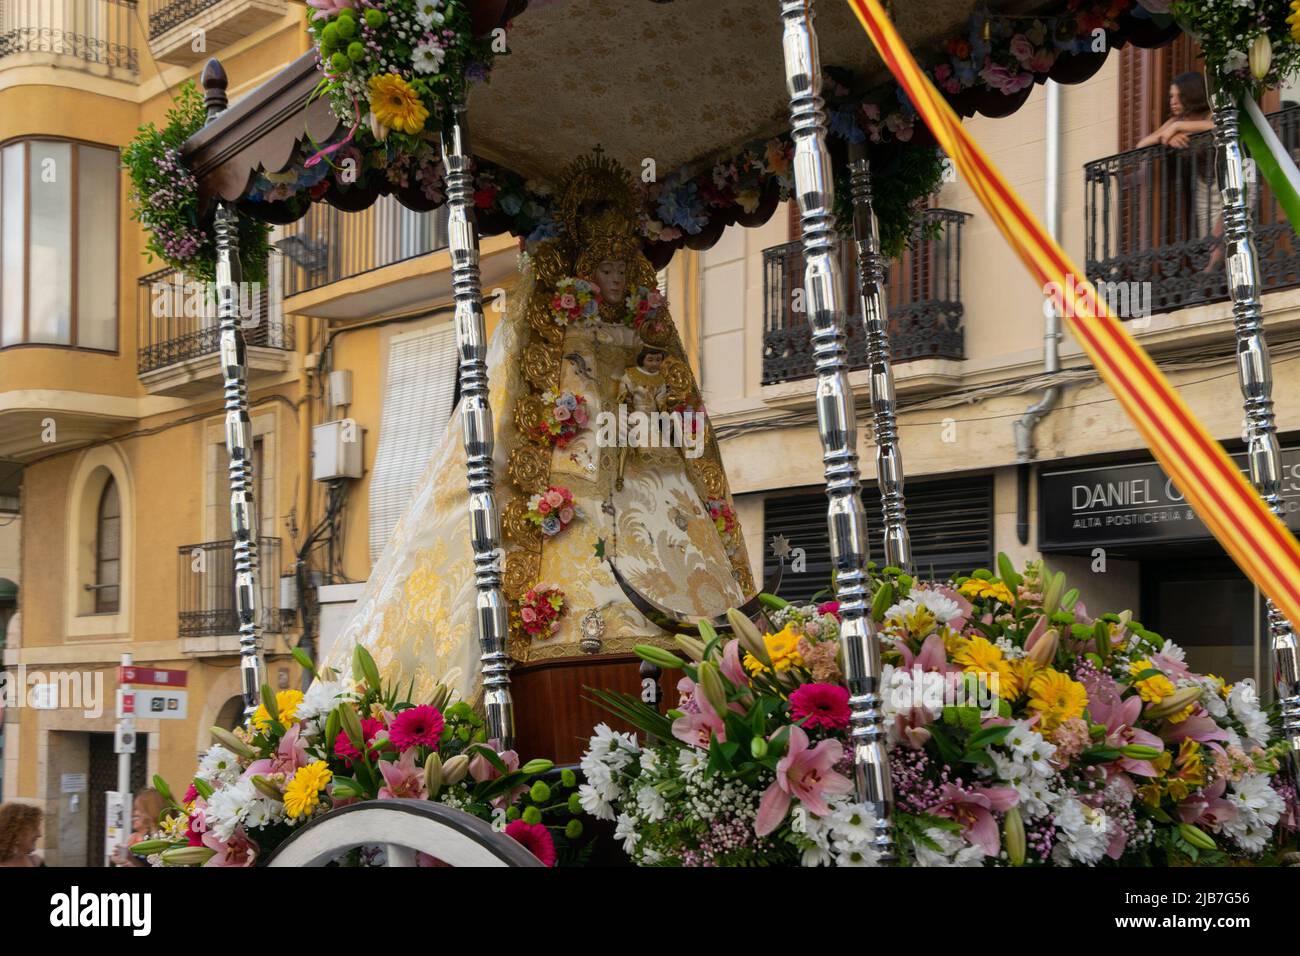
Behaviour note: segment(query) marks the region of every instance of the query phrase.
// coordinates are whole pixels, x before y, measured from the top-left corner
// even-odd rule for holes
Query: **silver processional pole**
[[[502,587],[503,561],[500,515],[494,489],[493,456],[495,443],[486,364],[487,341],[481,296],[478,235],[473,210],[473,179],[464,103],[453,105],[441,138],[449,218],[448,230],[455,312],[464,446],[466,450],[471,544],[474,556],[476,591],[476,626],[479,643],[488,738],[498,740],[503,748],[513,747],[514,718],[509,673],[511,661],[507,651],[508,611]]]
[[[214,215],[216,258],[215,279],[220,358],[223,371],[226,443],[229,455],[230,514],[233,543],[234,599],[239,631],[241,681],[245,721],[250,720],[259,705],[265,674],[262,644],[258,542],[254,488],[253,435],[248,403],[246,343],[240,325],[238,290],[243,277],[239,256],[238,214],[232,204],[218,200]],[[217,60],[211,60],[204,69],[203,80],[208,123],[227,108],[227,77]]]
[[[1251,480],[1263,500],[1280,519],[1284,516],[1281,492],[1281,462],[1273,408],[1271,360],[1263,326],[1258,258],[1252,234],[1245,160],[1239,133],[1236,97],[1220,86],[1213,91],[1213,130],[1216,168],[1222,204],[1227,285],[1233,304],[1239,382],[1244,401],[1247,453]],[[1294,627],[1268,598],[1265,603],[1275,667],[1275,677],[1281,712],[1283,734],[1290,742],[1293,778],[1300,782],[1300,664]]]
[[[880,252],[878,224],[872,203],[870,164],[864,144],[850,144],[850,174],[856,261],[868,357],[873,434],[876,448],[877,479],[882,502],[884,564],[911,572],[912,558],[904,495],[904,470],[899,442],[891,349],[887,327],[888,317],[884,283],[886,262]]]
[[[893,801],[881,706],[880,651],[868,597],[866,520],[860,494],[854,397],[849,386],[841,276],[837,255],[838,240],[833,213],[834,187],[826,141],[826,121],[821,94],[821,74],[811,0],[779,0],[783,25],[783,50],[795,152],[793,163],[796,198],[800,209],[805,263],[804,288],[817,374],[816,402],[828,497],[828,531],[841,619],[841,644],[850,698],[856,796],[871,806],[876,818],[873,846],[886,862],[895,856],[891,819]]]

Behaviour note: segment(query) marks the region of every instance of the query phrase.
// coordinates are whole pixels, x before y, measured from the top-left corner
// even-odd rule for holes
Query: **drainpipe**
[[[1017,538],[1022,545],[1027,544],[1029,536],[1029,487],[1034,450],[1033,433],[1038,423],[1059,401],[1062,386],[1052,383],[1013,425],[1017,460]],[[1060,201],[1060,86],[1049,79],[1045,85],[1046,101],[1045,118],[1045,224],[1047,232],[1059,243],[1061,238],[1059,209]],[[1061,316],[1048,299],[1044,305],[1044,370],[1049,376],[1060,371]]]

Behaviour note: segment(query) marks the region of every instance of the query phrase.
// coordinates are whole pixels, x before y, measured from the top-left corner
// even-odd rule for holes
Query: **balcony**
[[[1133,150],[1085,164],[1086,269],[1089,278],[1120,318],[1140,317],[1228,299],[1221,249],[1222,216],[1214,164],[1212,132],[1194,135],[1185,149],[1156,146]],[[1275,291],[1300,284],[1300,244],[1279,205],[1262,179],[1250,195],[1263,291]],[[1300,148],[1300,106],[1268,115],[1270,125],[1294,156]]]
[[[85,69],[89,64],[105,75],[116,73],[137,74],[139,66],[137,53],[133,40],[136,0],[0,0],[0,69],[29,65],[57,65]]]
[[[151,394],[196,397],[207,393],[224,381],[220,358],[220,330],[213,310],[199,287],[174,270],[164,269],[138,279],[138,374],[141,382]],[[241,291],[240,303],[250,382],[288,370],[294,348],[293,326],[285,322],[277,296],[253,283]]]
[[[964,356],[960,278],[961,230],[968,214],[946,209],[927,209],[908,250],[890,265],[886,280],[889,337],[894,362],[931,358],[961,360]],[[804,260],[801,242],[796,241],[764,250],[765,323],[762,382],[765,386],[814,376],[814,359],[806,313],[794,309],[794,290],[803,288]],[[844,240],[840,248],[840,266],[845,285],[842,293],[853,312],[848,322],[847,343],[851,369],[866,368],[867,356],[853,241]]]
[[[213,656],[237,653],[239,625],[234,596],[233,540],[187,544],[178,548],[178,631],[183,651],[198,656]],[[260,613],[263,632],[276,635],[283,631],[282,615],[278,607],[278,590],[281,549],[280,538],[260,537],[259,541],[260,585]]]
[[[286,0],[148,0],[148,40],[154,59],[176,65],[190,65],[213,55],[220,49],[282,18],[292,8]]]

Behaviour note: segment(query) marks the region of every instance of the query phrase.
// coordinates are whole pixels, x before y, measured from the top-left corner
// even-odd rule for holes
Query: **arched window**
[[[95,551],[96,562],[95,589],[95,613],[118,613],[120,604],[121,531],[121,511],[116,481],[110,477],[105,485],[101,494],[97,512]]]

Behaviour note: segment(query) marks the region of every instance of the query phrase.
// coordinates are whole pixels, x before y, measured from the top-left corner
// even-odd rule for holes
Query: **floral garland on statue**
[[[129,197],[133,216],[147,232],[146,255],[151,263],[155,256],[188,278],[203,282],[215,282],[216,260],[215,233],[200,223],[198,183],[181,158],[182,143],[203,127],[207,119],[203,96],[191,79],[180,85],[161,129],[155,123],[144,124],[120,155],[131,182]],[[238,217],[239,251],[245,281],[265,281],[270,226],[242,215]]]
[[[565,448],[588,422],[587,400],[583,395],[567,391],[558,393],[549,389],[540,396],[543,406],[541,418],[534,427],[536,437],[557,448]]]
[[[551,303],[551,314],[556,324],[562,326],[595,320],[599,315],[599,289],[590,281],[582,278],[566,277],[557,281],[555,294]]]
[[[527,503],[526,519],[537,526],[543,535],[550,537],[556,536],[574,521],[583,517],[582,511],[576,505],[571,491],[567,487],[551,485],[543,492],[531,496]]]
[[[709,516],[712,521],[722,540],[724,548],[729,555],[734,554],[740,542],[739,538],[740,526],[733,506],[724,499],[710,498],[706,503]]]
[[[559,587],[552,585],[538,585],[528,590],[518,601],[517,615],[520,626],[531,639],[545,639],[555,635],[568,608],[565,594]]]
[[[625,298],[627,311],[625,322],[628,326],[639,331],[645,329],[660,330],[660,323],[666,303],[666,298],[658,289],[641,286]]]
[[[370,653],[358,646],[354,656],[354,681],[342,680],[332,673],[316,675],[308,658],[297,650],[294,657],[317,678],[308,691],[263,689],[263,702],[247,728],[212,730],[214,745],[203,755],[193,780],[180,800],[159,776],[154,785],[168,803],[151,838],[129,849],[156,866],[248,866],[258,864],[302,826],[335,808],[358,802],[406,798],[431,800],[478,816],[528,848],[545,864],[580,862],[589,850],[579,843],[584,831],[576,794],[576,775],[567,770],[553,783],[538,778],[553,768],[551,760],[520,761],[515,751],[498,751],[485,740],[484,722],[466,702],[451,702],[448,688],[438,684],[428,702],[416,704],[394,687],[384,687]],[[355,866],[383,865],[380,846],[350,851],[336,863]],[[420,854],[419,865],[440,865],[439,861]]]
[[[1295,848],[1300,809],[1285,770],[1287,745],[1249,680],[1233,684],[1188,669],[1181,647],[1146,629],[1127,612],[1091,617],[1063,578],[1032,562],[1020,573],[1000,554],[998,575],[986,570],[940,583],[922,583],[892,567],[875,574],[872,613],[884,644],[881,687],[896,811],[893,818],[901,865],[936,866],[1132,865],[1277,863]],[[676,637],[684,658],[648,645],[636,649],[643,660],[682,671],[677,708],[665,716],[630,695],[600,691],[595,696],[613,713],[654,737],[653,745],[599,726],[582,761],[581,805],[592,816],[614,822],[627,854],[640,865],[875,864],[873,814],[851,797],[850,705],[838,642],[838,605],[794,606],[767,595],[769,628],[763,633],[735,610],[728,614],[737,637],[723,641],[704,623],[700,638]]]

